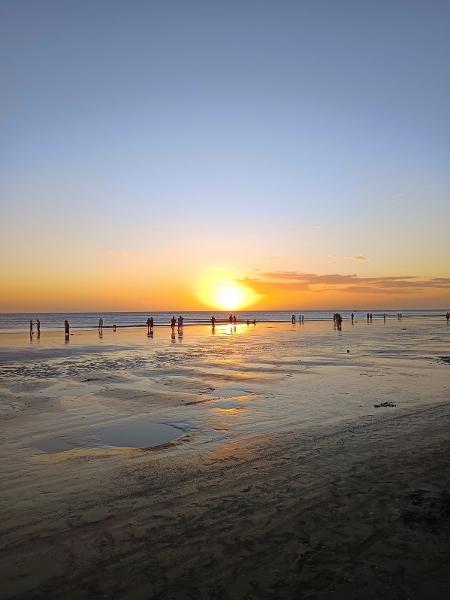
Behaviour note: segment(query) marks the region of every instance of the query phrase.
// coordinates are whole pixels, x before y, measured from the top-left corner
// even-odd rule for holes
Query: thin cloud
[[[365,256],[361,255],[347,256],[335,255],[331,255],[329,258],[334,261],[349,261],[360,262],[364,262],[368,260]]]

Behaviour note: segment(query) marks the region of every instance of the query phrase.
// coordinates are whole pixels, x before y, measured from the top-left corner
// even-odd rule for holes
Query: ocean
[[[183,315],[185,325],[194,324],[209,324],[212,315],[216,316],[217,322],[226,321],[230,313],[223,311],[153,311],[147,312],[77,312],[55,313],[0,313],[0,332],[11,331],[26,331],[29,327],[29,321],[39,319],[41,323],[41,328],[55,330],[63,328],[65,318],[69,321],[71,328],[93,328],[97,326],[100,316],[104,321],[104,327],[118,326],[116,327],[144,326],[148,317],[152,315],[156,326],[168,325],[172,316]],[[303,314],[306,321],[323,321],[332,320],[333,311],[302,311],[298,309],[286,311],[235,311],[238,322],[255,319],[259,322],[290,322],[292,314],[298,315]],[[413,317],[418,317],[440,319],[445,317],[446,309],[416,309],[414,310],[400,310],[404,318]],[[367,312],[372,312],[374,319],[383,318],[384,312],[388,319],[397,318],[397,311],[378,309],[368,309],[363,311],[354,311],[356,321],[365,319]],[[338,310],[345,320],[350,318],[351,310]]]

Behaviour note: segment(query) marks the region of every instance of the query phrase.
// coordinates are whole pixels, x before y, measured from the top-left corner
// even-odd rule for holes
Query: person
[[[153,317],[150,317],[150,329],[152,333],[154,325],[154,321]]]
[[[352,311],[351,316],[352,326],[354,323],[354,314]]]
[[[304,315],[301,316],[302,326],[304,323]]]
[[[246,321],[247,326],[251,325],[250,324],[250,322],[248,318]]]
[[[256,319],[253,320],[253,325],[256,326]]]
[[[99,334],[102,334],[103,324],[103,318],[100,318],[98,322],[98,328]]]
[[[178,331],[179,333],[182,329],[183,327],[183,317],[180,315],[178,318]]]
[[[232,314],[230,314],[228,319],[230,324],[232,324],[233,320],[233,318]]]
[[[40,332],[41,334],[40,327],[40,321],[38,318],[36,321],[37,333],[38,340],[40,337]]]
[[[450,312],[447,312],[446,315],[446,319],[448,323],[450,319]]]
[[[171,320],[171,328],[174,329],[176,324],[176,320],[174,316],[173,316]]]
[[[373,319],[373,315],[371,312],[370,314],[370,321],[371,323]]]
[[[340,331],[342,328],[342,317],[338,312],[336,315],[336,325],[338,330]]]
[[[368,312],[367,314],[367,322],[369,323],[370,318],[370,314]]]
[[[213,317],[212,315],[211,320],[211,324],[213,330],[215,327],[216,320],[214,315]]]
[[[147,330],[149,336],[150,335],[151,329],[151,320],[149,317],[146,322],[147,326]]]
[[[115,323],[113,326],[113,332],[116,332],[117,327]]]
[[[33,334],[33,322],[31,319],[29,323],[30,332],[30,336],[34,335]]]
[[[65,320],[64,323],[65,335],[65,339],[67,340],[69,339],[70,331],[70,326],[68,320]]]
[[[291,323],[294,324],[296,323],[296,318],[294,314],[291,316]]]
[[[383,316],[384,322],[386,322],[386,313],[384,313]]]
[[[233,324],[236,325],[237,319],[235,314],[233,317]]]

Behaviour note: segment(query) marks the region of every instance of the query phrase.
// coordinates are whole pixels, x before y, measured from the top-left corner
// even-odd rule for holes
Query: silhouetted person
[[[212,316],[211,319],[211,324],[213,330],[215,327],[216,320],[214,316]]]
[[[147,326],[147,331],[149,336],[150,335],[152,326],[151,325],[151,320],[149,317],[146,322]]]
[[[178,333],[180,333],[182,331],[183,327],[183,317],[180,315],[178,318]]]
[[[253,325],[256,326],[256,319],[253,320]]]
[[[114,324],[112,330],[113,328],[113,332],[116,332],[117,327],[116,324]]]
[[[100,318],[98,322],[98,328],[99,334],[102,334],[103,326],[103,318]]]
[[[450,312],[447,312],[446,315],[446,321],[449,322],[450,318]]]
[[[236,325],[237,319],[235,314],[233,317],[233,324]]]
[[[36,321],[37,333],[39,337],[40,334],[40,321],[38,318]]]
[[[250,322],[248,318],[246,321],[247,326],[251,325],[250,324]]]
[[[174,316],[173,316],[171,320],[171,328],[174,329],[176,324],[176,320]]]
[[[231,325],[233,321],[233,317],[230,313],[228,320]]]
[[[70,333],[70,326],[68,320],[66,320],[64,321],[65,339],[67,340],[69,339]]]
[[[373,319],[373,315],[371,312],[370,314],[370,321],[371,323]]]
[[[367,322],[369,323],[370,318],[370,314],[368,312],[367,314]]]
[[[352,311],[351,315],[351,319],[353,325],[354,323],[354,314]]]
[[[33,322],[31,319],[29,323],[29,328],[30,336],[34,335],[33,334]]]
[[[296,323],[296,319],[295,315],[292,315],[291,318],[291,323],[294,324]]]
[[[384,313],[383,316],[384,322],[386,322],[386,313]]]
[[[336,315],[336,325],[338,330],[340,331],[342,327],[342,317],[338,312]]]

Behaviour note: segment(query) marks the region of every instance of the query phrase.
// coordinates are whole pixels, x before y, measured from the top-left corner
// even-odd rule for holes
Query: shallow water
[[[146,415],[142,415],[101,426],[93,427],[71,434],[50,438],[44,438],[33,443],[33,447],[44,452],[53,453],[76,449],[119,447],[126,448],[152,448],[168,444],[183,435],[186,431],[171,424],[159,423],[152,421]]]

